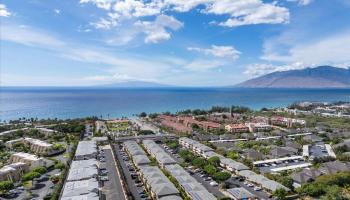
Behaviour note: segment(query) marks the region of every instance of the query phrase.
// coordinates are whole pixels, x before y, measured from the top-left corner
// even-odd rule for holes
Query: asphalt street
[[[105,161],[106,159],[105,165],[108,172],[108,176],[109,180],[104,182],[104,184],[103,189],[107,200],[126,200],[124,195],[123,192],[121,181],[119,178],[113,156],[112,151],[111,149],[104,149],[105,155]]]

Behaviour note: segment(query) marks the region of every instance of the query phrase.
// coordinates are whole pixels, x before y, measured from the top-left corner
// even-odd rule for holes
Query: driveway
[[[106,162],[105,161],[105,166],[108,172],[108,178],[109,180],[104,182],[103,190],[106,196],[106,200],[126,200],[124,194],[120,178],[119,177],[111,149],[110,148],[108,149],[104,149],[105,158]]]

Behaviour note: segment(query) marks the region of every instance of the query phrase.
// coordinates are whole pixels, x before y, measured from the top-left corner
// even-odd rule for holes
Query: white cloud
[[[289,10],[284,7],[278,6],[276,2],[269,3],[265,3],[261,0],[117,0],[119,1],[111,0],[80,0],[80,3],[92,3],[101,8],[107,10],[107,16],[99,19],[99,21],[90,23],[98,29],[110,29],[117,24],[127,21],[126,24],[130,24],[145,28],[141,31],[146,33],[145,41],[148,43],[155,43],[162,40],[166,40],[171,37],[170,33],[162,28],[158,29],[149,21],[145,21],[144,17],[154,17],[156,18],[167,15],[167,13],[178,12],[188,12],[197,7],[200,14],[210,14],[227,17],[228,15],[228,19],[215,23],[215,24],[228,27],[232,27],[255,24],[274,24],[289,23]],[[129,23],[132,22],[137,21],[137,23]],[[153,30],[158,30],[157,32]]]
[[[290,37],[284,37],[273,39],[266,41],[264,53],[262,59],[270,61],[274,61],[287,63],[300,62],[304,63],[307,65],[334,65],[338,66],[344,63],[350,63],[350,30],[348,30],[343,32],[317,39],[313,41],[299,41],[291,43],[289,42],[283,42]],[[285,46],[280,44],[289,44]]]
[[[88,81],[101,82],[111,83],[112,82],[123,82],[133,80],[135,80],[135,78],[128,76],[130,75],[124,74],[114,73],[116,74],[108,75],[100,75],[84,77],[83,79]]]
[[[286,1],[293,2],[297,2],[298,4],[299,5],[304,6],[308,5],[314,1],[312,0],[288,0]]]
[[[212,60],[198,59],[200,60],[195,60],[188,64],[183,67],[186,69],[192,71],[200,72],[204,72],[210,70],[224,66],[228,63],[222,60]]]
[[[54,11],[58,16],[61,12],[61,10],[59,9],[54,9]]]
[[[290,17],[288,9],[283,7],[277,6],[276,3],[264,3],[260,0],[219,0],[221,1],[216,1],[206,9],[206,12],[215,14],[220,15],[228,15],[232,16],[224,22],[219,23],[219,25],[230,27],[255,24],[275,24],[288,23]]]
[[[32,31],[32,29],[27,27],[28,26],[17,26],[1,24],[0,29],[1,27],[1,32],[0,39],[18,43],[31,46],[36,46],[36,45],[48,47],[58,47],[63,46],[66,44],[65,43],[50,35],[41,31]]]
[[[108,30],[118,25],[118,22],[117,21],[110,18],[111,19],[100,18],[99,21],[95,22],[93,22],[89,23],[97,29],[104,29]]]
[[[238,59],[241,53],[241,52],[237,50],[232,46],[220,46],[212,45],[211,48],[205,48],[189,47],[188,50],[191,51],[195,51],[216,57],[225,58],[230,58],[234,60]]]
[[[95,5],[99,8],[103,9],[108,10],[111,8],[113,2],[115,2],[115,0],[80,0],[80,2],[81,4],[86,3],[91,3]]]
[[[11,14],[7,9],[6,5],[2,4],[0,4],[0,17],[9,17]]]
[[[303,64],[305,63],[297,62],[296,62],[294,63],[283,65],[275,65],[268,63],[264,63],[254,64],[248,65],[244,73],[250,77],[257,77],[266,74],[279,71],[285,71],[292,70],[303,69],[307,67],[314,67],[312,66]]]
[[[142,30],[146,35],[145,42],[148,43],[158,43],[158,42],[163,40],[167,40],[171,38],[171,34],[166,29],[177,30],[182,27],[183,27],[183,23],[174,18],[175,17],[164,15],[160,15],[158,16],[157,16],[156,20],[152,22],[150,21],[139,21],[134,24],[142,29]]]

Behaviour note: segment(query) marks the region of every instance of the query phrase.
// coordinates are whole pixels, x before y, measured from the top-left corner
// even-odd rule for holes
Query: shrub
[[[14,188],[14,186],[13,182],[9,181],[1,181],[0,184],[0,193],[3,194],[7,193],[8,191]]]
[[[22,177],[22,181],[27,181],[35,179],[33,178],[38,178],[42,175],[40,173],[36,172],[32,172],[34,171],[30,172],[29,172],[23,175]]]
[[[216,173],[215,173],[213,177],[215,180],[220,182],[225,181],[231,177],[231,174],[227,172],[218,172]]]
[[[47,169],[44,167],[36,167],[38,168],[34,168],[32,171],[32,172],[36,172],[40,174],[41,175],[47,172]]]

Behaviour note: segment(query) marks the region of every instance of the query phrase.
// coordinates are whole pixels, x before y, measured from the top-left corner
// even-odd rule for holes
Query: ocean
[[[101,88],[77,88],[25,87],[4,87],[0,89],[0,121],[6,120],[17,119],[22,117],[31,118],[58,118],[62,119],[83,117],[90,116],[101,116],[104,118],[121,117],[123,116],[130,117],[141,112],[151,113],[168,111],[173,112],[186,109],[207,109],[213,106],[225,106],[236,105],[247,106],[253,109],[269,108],[274,107],[284,107],[294,102],[303,101],[320,101],[324,102],[345,101],[350,101],[350,89],[250,89],[228,88],[171,88],[123,89]]]

